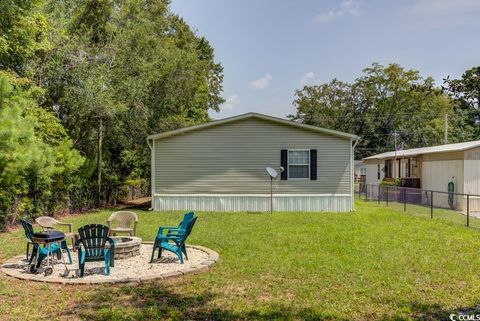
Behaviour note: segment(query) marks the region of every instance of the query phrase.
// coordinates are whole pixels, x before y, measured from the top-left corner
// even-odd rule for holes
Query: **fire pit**
[[[127,237],[113,236],[112,238],[115,242],[115,259],[124,259],[140,255],[140,250],[142,239],[138,237]]]

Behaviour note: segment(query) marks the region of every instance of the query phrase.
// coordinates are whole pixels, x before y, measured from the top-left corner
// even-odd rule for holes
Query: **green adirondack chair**
[[[158,249],[159,249],[158,258],[160,258],[162,254],[162,249],[176,254],[179,259],[181,264],[185,263],[183,259],[183,254],[186,253],[186,249],[185,244],[186,240],[190,234],[196,222],[197,217],[193,217],[187,224],[186,229],[179,229],[175,235],[170,235],[168,241],[164,241],[159,244]],[[173,240],[173,243],[168,242]]]
[[[51,253],[56,254],[59,259],[61,255],[61,248],[60,244],[56,243],[51,245],[50,250],[46,247],[42,247],[41,245],[34,241],[33,237],[34,233],[33,225],[25,220],[21,220],[22,227],[23,225],[25,235],[29,243],[27,244],[27,257],[30,265],[36,257],[38,252],[38,259],[35,266],[33,270],[37,269],[41,264],[42,261]],[[29,257],[29,253],[28,246],[29,244],[33,245],[32,253]]]
[[[115,241],[108,236],[109,232],[108,226],[97,224],[89,224],[78,229],[79,237],[75,244],[75,246],[78,252],[80,274],[80,278],[84,276],[85,263],[95,261],[105,261],[105,275],[110,275],[110,267],[114,267],[114,257]]]
[[[151,264],[153,261],[155,252],[158,247],[159,250],[161,242],[167,242],[172,239],[176,239],[178,232],[187,229],[188,223],[191,219],[195,217],[195,212],[189,212],[184,215],[182,220],[178,226],[161,226],[158,231],[154,243],[152,251],[151,260]],[[187,260],[188,258],[185,247],[183,251]]]

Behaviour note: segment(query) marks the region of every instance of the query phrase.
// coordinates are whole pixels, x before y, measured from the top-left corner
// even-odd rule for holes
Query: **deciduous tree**
[[[396,64],[385,66],[375,63],[363,70],[363,75],[350,84],[333,79],[330,83],[304,87],[295,93],[296,97],[294,104],[297,108],[296,115],[290,115],[291,119],[306,123],[353,133],[361,137],[356,157],[363,157],[395,148],[392,133],[399,133],[398,141],[403,144],[405,148],[409,148],[441,144],[444,131],[443,121],[445,114],[451,112],[452,106],[447,96],[442,93],[436,94],[429,90],[421,90],[434,87],[434,82],[432,78],[423,78],[417,70],[407,70]]]

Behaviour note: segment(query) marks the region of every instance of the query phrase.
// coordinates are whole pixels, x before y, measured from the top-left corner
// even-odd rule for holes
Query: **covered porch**
[[[388,158],[384,160],[384,164],[383,168],[385,180],[390,180],[401,179],[401,187],[418,188],[422,188],[421,175],[421,156],[414,156],[410,157],[398,157]]]

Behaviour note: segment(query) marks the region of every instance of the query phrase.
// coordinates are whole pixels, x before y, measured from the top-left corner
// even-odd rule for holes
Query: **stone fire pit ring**
[[[119,260],[128,258],[140,255],[140,250],[142,243],[142,239],[138,237],[128,236],[113,236],[111,237],[115,242],[115,260]]]
[[[135,251],[133,244],[127,244],[124,257],[115,260],[115,266],[111,268],[110,275],[106,277],[103,273],[104,267],[104,262],[87,262],[85,266],[85,276],[81,278],[78,275],[78,253],[72,252],[73,264],[67,266],[69,271],[68,275],[62,263],[58,261],[54,266],[53,274],[45,277],[41,266],[39,269],[39,273],[33,274],[28,271],[29,264],[24,255],[19,255],[11,259],[0,266],[0,271],[9,276],[19,279],[41,282],[68,284],[96,284],[107,283],[111,284],[120,283],[142,283],[150,281],[175,277],[179,277],[184,275],[208,271],[213,264],[218,261],[219,257],[218,253],[205,247],[194,245],[187,245],[187,251],[189,260],[184,260],[185,264],[180,264],[178,259],[175,254],[164,251],[160,259],[155,258],[154,263],[149,263],[153,246],[152,243],[145,242],[140,245],[138,255],[132,256]],[[129,243],[127,242],[117,242],[120,243]]]

